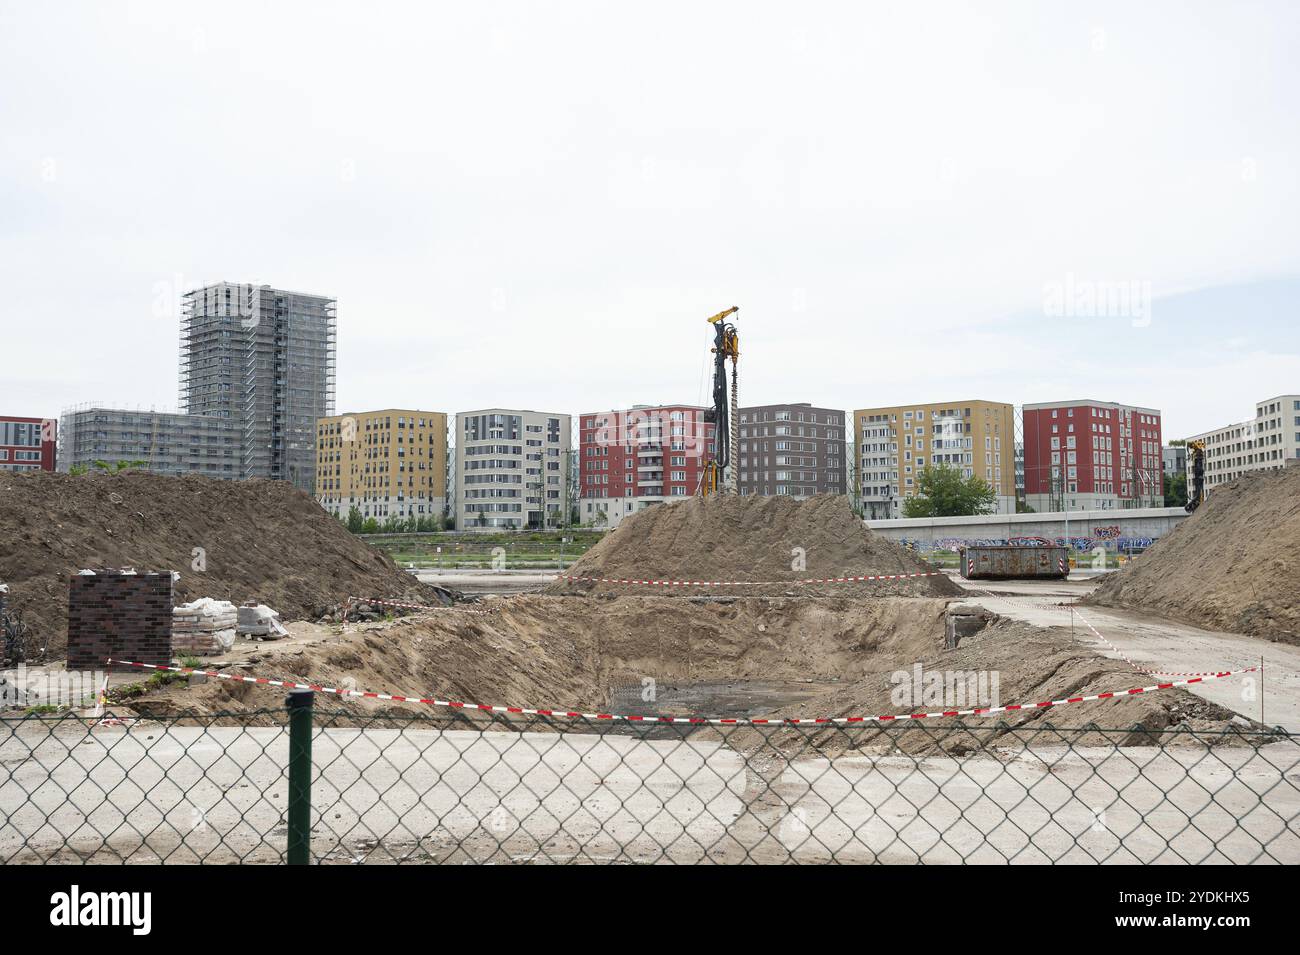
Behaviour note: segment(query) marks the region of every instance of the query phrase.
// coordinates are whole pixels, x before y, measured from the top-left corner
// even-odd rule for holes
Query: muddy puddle
[[[743,681],[701,682],[654,685],[654,699],[645,699],[647,689],[639,685],[616,686],[610,690],[608,712],[620,714],[718,717],[727,718],[750,718],[778,711],[793,711],[798,705],[844,684],[836,681]],[[681,737],[681,727],[666,726],[659,729],[648,729],[643,725],[623,726],[625,730],[645,738]]]

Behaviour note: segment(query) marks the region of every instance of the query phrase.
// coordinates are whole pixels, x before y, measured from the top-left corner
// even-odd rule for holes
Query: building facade
[[[1092,400],[1073,400],[1025,405],[1023,411],[1026,501],[1035,511],[1092,510],[1163,506],[1163,443],[1160,410]]]
[[[53,419],[6,416],[0,416],[0,471],[27,471],[36,470],[55,471],[57,459],[57,422]]]
[[[436,518],[444,516],[447,502],[447,418],[446,413],[406,409],[389,409],[321,418],[317,425],[317,444],[315,468],[316,497],[326,511],[345,519],[354,507],[363,518],[387,519]]]
[[[979,476],[994,489],[996,513],[1015,513],[1016,483],[1014,408],[1011,404],[978,400],[861,409],[854,412],[858,493],[864,516],[868,519],[902,518],[905,499],[917,494],[920,475],[926,467],[946,465],[960,470],[964,478]]]
[[[1021,506],[1026,504],[1025,477],[1025,453],[1023,440],[1017,440],[1014,445],[1015,489],[1017,512],[1019,512]]]
[[[1187,440],[1203,440],[1205,444],[1205,487],[1208,492],[1249,472],[1284,467],[1300,458],[1300,395],[1290,394],[1258,401],[1253,418],[1194,435]]]
[[[739,494],[778,495],[803,499],[822,493],[847,494],[847,473],[845,415],[844,411],[813,407],[809,402],[745,407],[739,409],[739,447],[737,455]]]
[[[110,466],[126,463],[158,473],[174,476],[195,474],[218,479],[237,479],[240,475],[240,436],[232,422],[222,417],[85,406],[64,412],[59,429],[59,469],[66,472],[75,469],[95,469],[100,461]]]
[[[552,527],[563,524],[567,456],[571,449],[571,419],[569,415],[523,410],[492,408],[456,414],[455,526],[459,530],[492,530]]]
[[[336,302],[332,298],[258,286],[222,282],[185,293],[181,318],[180,407],[186,414],[218,417],[230,422],[240,437],[239,477],[285,480],[314,493],[318,420],[335,415]]]
[[[1162,451],[1162,469],[1164,474],[1170,477],[1186,473],[1186,447],[1182,445],[1165,446]]]
[[[699,488],[703,467],[715,452],[715,425],[704,421],[706,408],[692,405],[638,405],[626,410],[586,413],[579,416],[578,502],[580,523],[616,527],[628,515],[660,503],[692,496]]]

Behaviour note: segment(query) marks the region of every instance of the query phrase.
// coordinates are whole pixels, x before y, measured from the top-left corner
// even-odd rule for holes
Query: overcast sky
[[[43,3],[0,1],[0,413],[52,416],[76,402],[175,407],[178,294],[214,280],[261,283],[338,297],[338,411],[396,406],[451,411],[498,405],[575,413],[640,403],[707,401],[708,314],[740,305],[742,404],[803,400],[837,408],[978,398],[1016,402],[1091,397],[1162,408],[1167,439],[1250,416],[1256,399],[1300,390],[1300,3],[673,4]],[[1121,314],[1097,314],[1094,292],[1121,303]]]

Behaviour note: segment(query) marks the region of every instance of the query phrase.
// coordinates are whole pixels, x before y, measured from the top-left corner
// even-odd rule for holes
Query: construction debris
[[[289,632],[281,625],[279,614],[265,605],[249,601],[238,608],[238,618],[237,631],[240,636],[257,637],[263,639],[277,639],[284,636]]]

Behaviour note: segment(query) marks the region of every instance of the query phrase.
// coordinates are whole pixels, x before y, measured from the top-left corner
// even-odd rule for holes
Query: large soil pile
[[[117,474],[0,473],[0,581],[10,585],[8,604],[21,612],[30,633],[29,646],[46,647],[52,657],[66,647],[67,577],[83,568],[133,567],[139,571],[178,571],[181,576],[174,589],[178,602],[206,596],[240,602],[251,598],[270,605],[288,619],[317,615],[349,595],[403,599],[423,603],[449,602],[448,592],[420,584],[387,556],[357,540],[308,495],[281,481],[222,481],[199,477],[172,478],[138,471]],[[205,570],[195,570],[196,548],[201,548]]]
[[[568,571],[571,576],[640,579],[778,582],[765,587],[725,588],[727,593],[785,593],[795,581],[808,578],[925,573],[934,570],[902,547],[872,534],[852,511],[846,496],[822,495],[802,502],[786,497],[718,495],[653,506],[626,519]],[[798,593],[868,593],[875,595],[955,596],[962,592],[942,575],[897,581],[873,581],[854,584],[798,585]],[[624,585],[560,581],[548,588],[553,594],[583,589],[628,591]]]
[[[1290,643],[1300,643],[1300,466],[1252,474],[1216,489],[1196,512],[1123,571],[1108,575],[1086,602],[1150,612],[1211,629],[1243,633]]]

